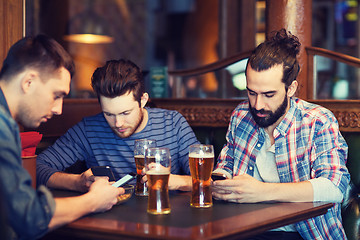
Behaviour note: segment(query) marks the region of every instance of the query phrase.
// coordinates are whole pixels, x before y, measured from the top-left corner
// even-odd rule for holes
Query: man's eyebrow
[[[108,114],[116,115],[126,113],[124,112],[128,112],[132,110],[133,109],[128,109],[126,110],[125,110],[121,112],[118,113],[114,113],[102,110],[104,111],[101,112]]]
[[[273,94],[277,92],[276,90],[272,90],[272,91],[261,92],[260,94]],[[247,87],[246,87],[248,91],[256,93],[256,92]],[[259,94],[258,92],[257,94]]]
[[[247,87],[246,87],[248,91],[254,92],[254,91]]]

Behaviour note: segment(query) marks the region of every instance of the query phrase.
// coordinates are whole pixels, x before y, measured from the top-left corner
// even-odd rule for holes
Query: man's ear
[[[290,97],[294,96],[297,90],[298,86],[298,83],[295,79],[288,88],[287,95],[289,97]]]
[[[35,81],[38,77],[38,73],[35,71],[27,71],[23,77],[21,79],[21,83],[20,81],[21,86],[21,90],[25,93],[29,92],[30,90],[33,86],[35,82]]]
[[[141,99],[141,108],[144,108],[149,99],[149,97],[148,93],[145,92],[142,96]]]

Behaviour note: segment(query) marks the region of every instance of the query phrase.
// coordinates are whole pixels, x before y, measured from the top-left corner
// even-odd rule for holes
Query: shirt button
[[[249,170],[251,170],[252,172],[253,168],[252,165],[251,167],[250,165]]]

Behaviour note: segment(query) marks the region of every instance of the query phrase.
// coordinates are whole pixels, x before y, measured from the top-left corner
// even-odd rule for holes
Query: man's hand
[[[56,206],[54,214],[48,226],[50,230],[70,222],[80,217],[90,213],[97,212],[103,212],[108,210],[112,208],[112,206],[118,202],[117,197],[125,192],[123,188],[117,188],[110,185],[108,181],[104,178],[97,178],[90,186],[88,192],[79,196],[59,198],[55,198]],[[83,175],[88,175],[88,173]]]
[[[103,212],[108,210],[112,208],[112,206],[116,204],[118,200],[117,199],[118,195],[124,194],[125,190],[122,188],[117,188],[113,186],[110,185],[110,184],[106,178],[100,177],[93,182],[89,188],[89,194],[93,195],[94,198],[93,198],[96,202],[94,212]]]
[[[192,189],[192,181],[191,176],[185,175],[180,175],[170,174],[169,178],[169,182],[168,184],[169,190],[176,190],[187,191],[191,191]],[[147,177],[148,176],[144,175],[141,180],[143,183],[147,182]]]
[[[235,202],[244,203],[252,203],[264,201],[269,200],[265,198],[264,193],[266,190],[266,183],[257,180],[249,175],[245,174],[244,175],[236,176],[232,179],[221,180],[212,182],[212,189],[214,198],[224,200]]]
[[[47,183],[47,187],[51,188],[60,189],[65,189],[75,191],[83,192],[87,192],[88,191],[91,184],[95,181],[95,177],[93,175],[90,168],[88,170],[84,172],[81,174],[76,174],[61,172],[56,172],[52,175],[50,177]]]
[[[79,181],[77,183],[77,187],[78,191],[85,192],[87,192],[89,189],[91,185],[95,180],[95,178],[91,170],[92,169],[88,169],[88,170],[82,173],[79,177]]]
[[[191,176],[185,175],[180,175],[170,174],[169,181],[169,190],[176,190],[187,191],[191,191],[192,189],[192,180]]]

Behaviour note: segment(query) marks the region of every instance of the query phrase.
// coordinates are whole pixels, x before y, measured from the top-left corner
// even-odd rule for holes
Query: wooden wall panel
[[[192,127],[228,128],[231,114],[238,104],[244,100],[236,99],[151,99],[151,106],[165,109],[176,110],[181,113]],[[83,117],[93,115],[102,111],[97,99],[64,99],[63,115],[55,116],[47,122],[42,124],[36,131],[43,133],[43,139],[55,139],[61,136],[71,127],[80,121]],[[360,101],[345,101],[323,100],[312,100],[311,102],[324,106],[333,112],[337,118],[342,132],[360,132]],[[32,129],[24,129],[29,132]]]
[[[2,0],[0,3],[0,55],[1,67],[3,61],[6,56],[7,52],[11,46],[13,44],[23,36],[23,0]]]
[[[235,53],[248,51],[252,50],[255,46],[256,22],[255,11],[255,7],[256,1],[242,0],[220,0],[219,3],[219,58],[222,59],[234,55]]]

